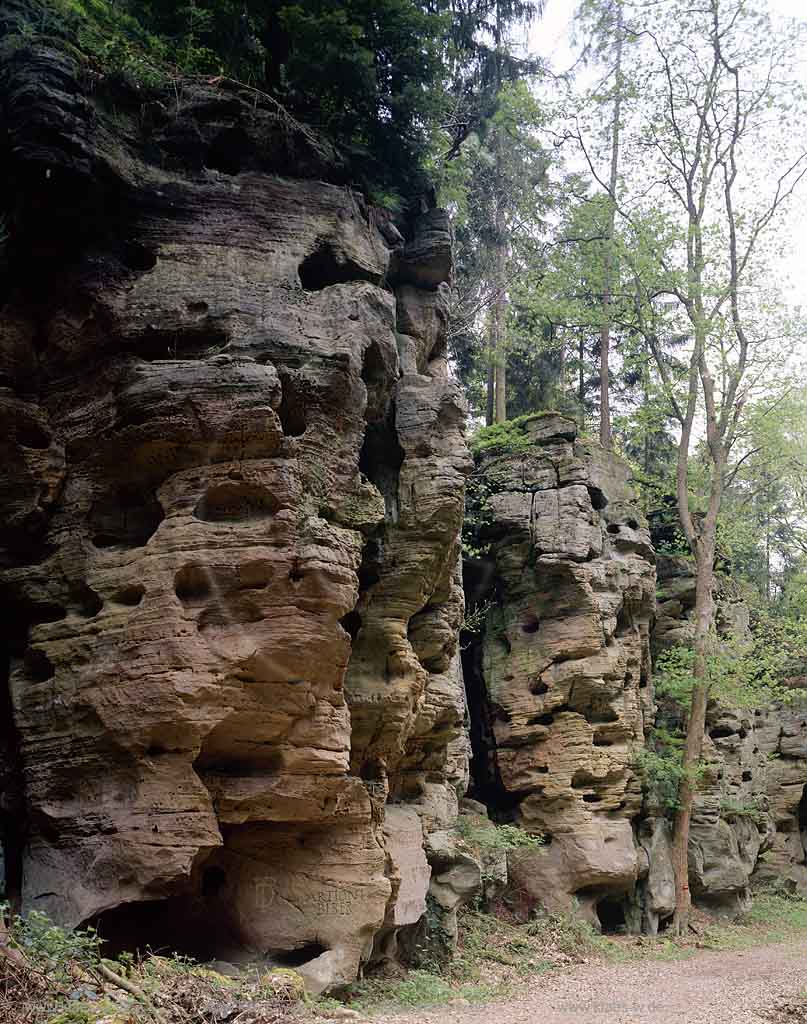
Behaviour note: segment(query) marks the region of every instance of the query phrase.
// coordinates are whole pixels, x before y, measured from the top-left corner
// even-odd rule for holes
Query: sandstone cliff
[[[646,524],[632,502],[626,465],[598,446],[577,440],[574,421],[549,413],[524,422],[522,442],[511,451],[492,448],[480,455],[473,484],[478,503],[477,543],[490,550],[467,568],[469,601],[487,609],[483,631],[467,650],[466,675],[470,697],[477,708],[474,733],[474,794],[496,812],[547,838],[547,845],[538,852],[511,857],[511,878],[531,906],[539,903],[554,910],[571,908],[573,897],[591,920],[622,914],[621,904],[646,866],[634,841],[632,822],[642,810],[641,785],[630,764],[652,714],[648,639],[655,591],[654,557]]]
[[[13,234],[0,335],[0,411],[3,460],[0,581],[3,660],[0,753],[6,879],[11,898],[69,925],[91,922],[118,948],[149,942],[205,957],[265,957],[301,967],[314,990],[351,980],[373,949],[422,917],[429,884],[451,870],[455,848],[443,838],[454,820],[467,766],[457,640],[463,609],[458,553],[467,457],[462,396],[447,376],[444,327],[451,256],[447,218],[427,208],[410,223],[407,239],[348,187],[327,183],[329,153],[255,94],[224,85],[185,85],[177,93],[145,95],[128,81],[99,75],[60,48],[14,39],[2,50],[3,153]],[[441,849],[433,881],[425,850],[430,835]]]

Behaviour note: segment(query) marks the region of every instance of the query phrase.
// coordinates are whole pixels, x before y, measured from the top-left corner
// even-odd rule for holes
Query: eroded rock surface
[[[462,396],[446,374],[445,327],[450,241],[445,214],[428,210],[403,242],[348,187],[276,175],[324,176],[329,156],[250,95],[207,86],[186,86],[179,98],[134,95],[131,86],[87,74],[59,50],[22,41],[7,49],[2,74],[15,270],[7,282],[0,337],[0,415],[3,457],[0,589],[6,671],[1,687],[14,709],[0,742],[8,877],[23,908],[38,908],[67,926],[92,921],[118,946],[145,942],[227,960],[264,955],[301,967],[315,990],[352,980],[380,931],[411,925],[423,912],[431,871],[424,852],[429,833],[452,827],[465,777],[464,700],[456,643],[464,605],[458,565],[466,455]]]
[[[694,902],[729,917],[749,906],[751,887],[758,882],[807,892],[807,705],[795,690],[793,702],[754,709],[728,707],[716,700],[709,704],[703,755],[705,766],[698,787],[691,825],[689,856],[690,885]],[[658,616],[651,636],[656,652],[691,638],[695,586],[691,558],[659,556]],[[650,856],[650,874],[639,894],[646,929],[652,931],[673,911],[674,901],[668,881],[672,876],[668,842],[669,824],[654,816],[658,809],[646,805],[644,812],[650,816],[640,826],[640,840]],[[718,635],[728,641],[743,640],[749,629],[749,611],[729,578],[718,576],[716,593]]]
[[[654,558],[645,521],[633,503],[626,465],[594,444],[577,440],[575,422],[551,413],[526,421],[523,445],[514,451],[491,450],[480,455],[474,479],[478,521],[477,544],[489,546],[489,554],[467,566],[468,592],[475,606],[487,607],[483,636],[469,647],[466,672],[470,693],[481,709],[475,724],[474,794],[525,828],[548,837],[544,850],[510,856],[511,878],[532,904],[567,910],[575,897],[584,913],[594,919],[633,887],[642,866],[630,823],[641,810],[641,785],[630,765],[635,749],[641,747],[652,704],[649,682],[649,631],[655,592]]]

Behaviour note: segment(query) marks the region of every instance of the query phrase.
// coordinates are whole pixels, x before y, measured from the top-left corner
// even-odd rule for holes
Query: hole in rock
[[[233,125],[219,133],[213,140],[204,159],[205,166],[212,170],[216,170],[229,176],[234,176],[240,173],[243,168],[250,163],[254,155],[255,146],[244,128],[239,125]]]
[[[340,624],[345,631],[350,635],[352,642],[355,642],[362,624],[361,614],[354,609],[340,619]]]
[[[379,276],[362,267],[343,254],[336,253],[331,242],[326,239],[319,239],[314,251],[304,258],[297,269],[301,285],[307,291],[318,291],[333,285],[353,281],[368,281],[378,284]]]
[[[270,951],[270,958],[280,966],[292,968],[301,966],[306,963],[327,952],[327,948],[319,943],[313,942],[292,950],[278,951]]]
[[[393,410],[391,406],[383,420],[368,422],[359,459],[359,469],[384,497],[385,503],[385,514],[388,521],[397,522],[399,510],[398,493],[400,470],[404,460],[404,452],[400,444],[394,423]]]
[[[607,724],[619,721],[619,716],[613,708],[607,707],[593,709],[589,715],[588,720],[590,724]]]
[[[593,803],[600,802],[602,798],[598,794],[592,793],[587,793],[583,795],[583,801],[587,803]]]
[[[753,776],[750,770],[743,771],[741,778],[743,782],[748,782],[752,781]]]
[[[616,524],[609,524],[606,529],[608,534],[614,535],[619,534],[620,530],[620,526]]]
[[[540,621],[536,615],[529,613],[525,618],[522,624],[522,632],[526,634],[532,634],[537,633],[540,628]]]
[[[211,581],[210,572],[207,567],[196,564],[190,564],[180,568],[175,575],[175,594],[185,603],[207,599],[211,592]]]
[[[624,933],[626,929],[625,910],[624,901],[612,898],[606,898],[599,901],[595,908],[597,917],[600,923],[602,933],[607,934]]]
[[[272,568],[270,562],[263,560],[258,560],[251,562],[240,563],[237,570],[239,589],[247,589],[260,590],[264,589],[269,585],[272,575]]]
[[[24,657],[24,663],[27,674],[34,681],[39,682],[43,682],[51,678],[55,675],[55,669],[51,661],[43,651],[35,648],[29,648]]]
[[[554,721],[554,715],[548,713],[528,718],[526,724],[529,725],[534,725],[551,726]]]
[[[632,518],[627,520],[626,524],[629,529],[635,530],[639,529],[639,522]]]
[[[120,257],[123,264],[129,269],[134,271],[145,272],[149,271],[155,267],[157,262],[157,258],[155,254],[144,246],[140,244],[132,242],[124,242],[120,251]]]
[[[25,448],[40,450],[46,450],[50,444],[50,438],[41,427],[34,423],[28,422],[21,422],[16,425],[15,431],[17,444]]]
[[[540,680],[530,686],[530,692],[534,695],[542,695],[546,694],[549,690],[549,686],[545,683]]]
[[[113,595],[112,600],[117,603],[127,606],[136,606],[140,604],[145,593],[145,589],[143,585],[139,584],[132,584],[121,588]]]
[[[295,559],[288,573],[288,578],[291,582],[296,583],[302,581],[305,575],[300,566],[299,561]]]
[[[307,429],[306,404],[304,389],[298,379],[289,373],[281,373],[281,402],[277,411],[285,437],[295,437],[302,436]]]
[[[240,522],[270,518],[280,509],[280,502],[264,487],[241,481],[227,481],[209,487],[194,509],[194,517],[203,522]]]
[[[185,325],[182,329],[174,330],[152,327],[147,328],[138,342],[135,354],[144,361],[153,361],[188,360],[206,358],[221,352],[229,344],[229,337],[226,330],[206,322]]]
[[[186,304],[188,311],[195,314],[206,314],[209,309],[207,302],[203,301],[188,301]]]
[[[363,361],[361,375],[362,380],[369,389],[386,383],[388,373],[379,346],[375,343],[371,343],[365,351]]]
[[[95,502],[90,511],[89,522],[93,533],[92,542],[96,548],[119,547],[139,547],[145,545],[157,529],[164,517],[163,510],[154,493],[143,493],[131,488],[122,488]]]
[[[715,727],[708,732],[711,739],[716,740],[714,739],[726,738],[734,735],[734,730],[728,727]]]
[[[614,741],[609,737],[599,734],[595,734],[593,738],[593,746],[598,747],[609,747],[614,745]]]
[[[608,501],[603,492],[600,488],[589,486],[588,489],[589,497],[593,508],[598,511],[601,511],[606,508]]]
[[[80,614],[88,618],[93,617],[99,613],[103,607],[103,601],[97,592],[84,583],[79,583],[71,588],[71,598],[75,603]]]

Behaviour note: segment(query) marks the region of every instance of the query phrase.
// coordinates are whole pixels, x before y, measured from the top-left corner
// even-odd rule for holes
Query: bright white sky
[[[793,305],[807,311],[807,180],[794,200],[782,229],[787,235],[780,240],[781,261],[777,269],[781,274],[782,295]],[[570,33],[572,16],[578,0],[546,0],[544,16],[530,29],[529,50],[545,58],[556,72],[568,70],[574,63],[577,53],[571,46]],[[807,0],[767,0],[769,13],[786,18],[807,19]],[[805,60],[804,79],[807,85],[807,59]]]

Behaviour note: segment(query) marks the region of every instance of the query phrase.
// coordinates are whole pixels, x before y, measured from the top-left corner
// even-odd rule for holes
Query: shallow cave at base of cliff
[[[631,930],[628,922],[630,893],[620,890],[615,891],[607,888],[592,887],[578,890],[574,895],[577,902],[581,907],[592,924],[603,934],[625,934]]]
[[[290,949],[255,949],[245,940],[228,896],[229,881],[225,869],[216,864],[203,865],[195,870],[186,888],[166,898],[126,903],[105,911],[84,922],[82,926],[95,928],[100,938],[102,955],[113,958],[127,952],[137,956],[153,953],[160,955],[180,955],[202,963],[217,960],[239,964],[259,962],[274,966],[299,967],[326,952],[326,947],[315,941]]]
[[[595,911],[603,934],[612,934],[623,933],[627,930],[627,926],[624,899],[612,896],[603,898],[595,904]]]
[[[199,899],[188,892],[165,899],[124,904],[103,912],[84,924],[95,928],[102,942],[102,951],[105,956],[116,957],[122,953],[141,954],[148,950],[160,954],[180,954],[199,961],[218,959],[231,959],[240,945],[231,924],[223,913],[212,911],[204,899]]]

